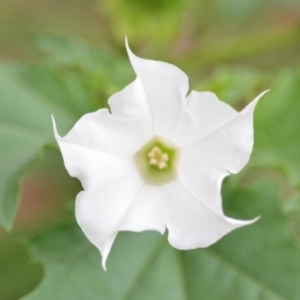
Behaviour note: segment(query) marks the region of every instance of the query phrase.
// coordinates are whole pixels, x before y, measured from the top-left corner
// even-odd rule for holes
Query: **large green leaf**
[[[291,184],[296,185],[300,185],[300,123],[299,119],[300,113],[300,72],[291,71],[285,72],[279,76],[274,84],[272,89],[258,105],[255,115],[255,146],[253,156],[251,161],[253,166],[277,167],[285,172]]]
[[[0,167],[1,171],[0,178],[0,224],[7,229],[11,227],[17,206],[18,188],[20,178],[26,168],[37,156],[42,146],[48,143],[53,143],[53,138],[51,120],[51,114],[54,114],[59,121],[63,130],[68,129],[80,114],[79,111],[88,111],[88,100],[83,96],[80,102],[75,103],[73,95],[66,93],[61,93],[66,87],[65,83],[59,79],[45,73],[44,70],[36,70],[36,77],[39,81],[45,83],[43,91],[40,91],[29,84],[25,83],[25,79],[31,78],[34,74],[26,73],[26,69],[14,67],[9,67],[2,65],[0,69],[0,102],[1,106],[0,113]],[[56,94],[61,95],[59,98]]]
[[[164,238],[155,233],[121,233],[118,237],[108,261],[108,271],[104,272],[101,267],[100,254],[84,237],[77,225],[67,226],[50,231],[37,238],[31,243],[30,248],[35,260],[42,262],[44,266],[44,278],[40,286],[22,300],[83,299],[88,300],[103,299],[108,300],[131,299],[196,300],[200,299],[265,300],[299,300],[300,288],[300,251],[288,238],[285,216],[278,210],[278,188],[270,184],[263,186],[224,192],[227,214],[248,219],[261,214],[262,218],[253,225],[235,231],[210,248],[190,251],[178,251],[170,247]]]
[[[19,299],[23,295],[28,292],[36,286],[39,282],[41,278],[42,274],[42,269],[40,264],[36,264],[29,260],[29,256],[24,245],[11,241],[4,242],[6,241],[1,240],[0,257],[0,299],[5,300],[12,300]]]
[[[80,80],[85,82],[89,86],[91,94],[98,96],[96,100],[97,102],[95,108],[103,107],[103,106],[107,105],[106,99],[112,94],[118,91],[131,81],[134,74],[129,62],[115,52],[115,49],[109,49],[109,53],[106,51],[99,51],[88,46],[80,40],[57,36],[44,36],[37,39],[37,44],[41,51],[47,55],[52,63],[54,62],[60,66],[65,68],[70,71],[76,71],[77,75],[81,75]],[[103,95],[104,101],[98,98]],[[125,45],[123,45],[122,50],[125,51]]]
[[[76,41],[56,38],[39,39],[40,47],[49,52],[50,57],[48,62],[37,65],[25,66],[19,66],[11,64],[0,64],[0,167],[1,171],[0,178],[0,226],[7,229],[11,228],[18,204],[19,182],[28,165],[35,160],[42,147],[47,144],[53,144],[54,140],[52,131],[51,114],[53,114],[58,124],[60,132],[62,135],[85,113],[107,106],[107,100],[108,96],[128,83],[132,77],[129,73],[129,63],[125,66],[122,61],[99,51],[93,51]]]

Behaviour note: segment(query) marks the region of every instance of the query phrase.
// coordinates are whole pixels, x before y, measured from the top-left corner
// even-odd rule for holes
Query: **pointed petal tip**
[[[259,220],[260,218],[261,220],[261,216],[258,216],[253,219],[249,221],[252,222],[249,224],[252,224]]]
[[[102,260],[102,267],[105,272],[107,271],[106,262],[106,261],[103,257]]]
[[[261,217],[262,216],[258,216],[250,220],[244,221],[240,221],[240,224],[237,226],[240,227],[251,225],[258,221]]]
[[[102,262],[101,260],[103,270],[106,272],[107,270],[107,265],[106,267],[107,260],[109,253],[110,252],[106,253],[104,250],[103,254],[100,250],[100,253],[102,257]]]
[[[244,226],[250,225],[254,223],[260,219],[261,217],[262,216],[258,216],[250,220],[246,221],[241,221],[245,224],[241,224],[241,226],[242,226],[246,225]]]
[[[107,259],[110,253],[111,248],[117,234],[118,233],[116,233],[111,236],[111,237],[106,240],[104,244],[96,246],[100,252],[100,253],[102,257],[102,266],[105,272],[107,269],[106,265]]]
[[[54,128],[56,124],[55,123],[55,119],[53,115],[54,114],[51,114],[51,118],[53,126]]]
[[[128,56],[131,62],[132,63],[133,63],[132,61],[136,56],[131,50],[129,44],[127,36],[125,36],[125,45]]]
[[[135,71],[136,75],[137,74],[137,70],[141,61],[145,60],[145,59],[140,57],[133,53],[129,45],[129,43],[126,35],[125,39],[125,43],[127,54],[129,58],[130,62],[132,66]]]
[[[126,35],[125,37],[125,47],[128,54],[128,56],[130,52],[131,54],[131,51],[129,45],[128,39]]]
[[[53,115],[52,113],[51,116],[53,128],[53,132],[54,131],[55,138],[59,138],[58,131],[57,133],[57,128],[54,116]]]
[[[260,93],[252,102],[257,102],[267,93],[272,89],[267,89],[269,90],[266,90]]]
[[[244,220],[234,219],[229,217],[225,217],[226,220],[233,225],[237,226],[235,227],[237,228],[253,224],[254,223],[260,219],[261,217],[262,216],[257,216],[259,217],[256,217],[250,220]]]
[[[52,121],[53,127],[54,135],[56,139],[60,139],[61,137],[58,133],[56,124],[54,116],[51,114]]]
[[[259,101],[264,95],[268,93],[271,89],[267,89],[269,90],[266,90],[259,94],[253,101]]]
[[[139,63],[142,59],[134,54],[131,50],[129,44],[127,37],[126,35],[125,40],[125,44],[128,57],[131,64],[137,76],[138,76],[138,71],[137,71],[139,68]]]
[[[270,91],[270,89],[266,90],[261,93],[252,101],[241,111],[241,113],[245,113],[249,111],[250,110],[255,108],[259,101],[260,100],[261,100],[264,95]]]

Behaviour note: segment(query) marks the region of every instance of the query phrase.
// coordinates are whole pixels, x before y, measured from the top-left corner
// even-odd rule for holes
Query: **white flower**
[[[222,180],[230,174],[239,172],[245,165],[249,159],[253,144],[253,110],[263,93],[240,112],[237,112],[210,92],[192,92],[186,97],[188,89],[188,78],[180,69],[168,63],[143,59],[134,55],[126,44],[129,57],[137,77],[133,82],[109,99],[111,114],[106,108],[84,115],[64,138],[59,136],[54,122],[55,136],[61,150],[66,168],[71,176],[79,178],[85,190],[78,194],[76,201],[76,218],[83,231],[91,242],[101,251],[103,268],[118,231],[134,231],[155,230],[163,234],[167,227],[169,232],[168,239],[171,245],[178,249],[190,249],[209,246],[234,229],[252,223],[257,219],[246,221],[236,220],[225,216],[222,209],[222,201],[220,192]]]

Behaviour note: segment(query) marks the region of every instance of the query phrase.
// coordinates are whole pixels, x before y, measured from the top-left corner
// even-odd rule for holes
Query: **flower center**
[[[167,167],[167,162],[169,159],[169,157],[167,153],[162,152],[162,151],[159,147],[155,146],[154,146],[150,152],[148,154],[149,160],[149,164],[155,166],[159,169],[163,169]]]
[[[156,185],[160,185],[173,180],[176,176],[176,169],[177,163],[178,153],[177,149],[168,143],[164,140],[158,139],[156,138],[151,141],[145,145],[136,153],[135,158],[136,165],[145,181]]]

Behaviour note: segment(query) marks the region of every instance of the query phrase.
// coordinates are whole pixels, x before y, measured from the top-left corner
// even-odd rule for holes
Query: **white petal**
[[[120,92],[112,96],[109,100],[112,111],[111,115],[107,109],[101,109],[93,113],[89,113],[83,116],[75,125],[65,137],[65,140],[83,145],[98,150],[127,155],[132,155],[142,147],[146,142],[150,140],[153,135],[153,131],[152,116],[148,101],[144,93],[143,89],[139,80],[135,80]]]
[[[184,187],[181,183],[176,181],[162,186],[152,186],[144,187],[142,192],[139,195],[124,218],[120,228],[122,230],[140,231],[147,230],[156,230],[163,234],[165,225],[169,231],[169,241],[175,248],[187,250],[202,247],[206,247],[214,243],[226,234],[239,227],[253,223],[256,219],[248,221],[233,220],[215,212],[206,205],[201,202]]]
[[[221,192],[221,187],[223,179],[230,174],[226,170],[208,169],[204,169],[196,164],[184,164],[185,160],[179,161],[178,170],[178,178],[191,193],[197,197],[197,199],[203,203],[216,213],[223,215],[222,201]]]
[[[174,182],[164,188],[164,197],[167,201],[167,209],[168,213],[166,217],[166,224],[169,231],[168,239],[171,245],[176,248],[184,250],[202,247],[207,247],[216,242],[226,234],[239,227],[251,224],[258,219],[247,221],[235,220],[216,213],[201,202],[193,195],[181,184],[177,182]]]
[[[126,42],[127,51],[132,65],[136,73],[142,84],[151,107],[154,120],[154,130],[156,135],[166,137],[170,136],[182,113],[185,104],[184,99],[188,90],[188,77],[179,69],[175,66],[164,62],[142,59],[133,54],[129,48],[127,41]]]
[[[79,193],[76,200],[76,218],[82,230],[93,244],[99,249],[102,254],[102,261],[104,269],[106,260],[115,237],[119,229],[119,225],[139,190],[144,183],[131,157],[124,156],[103,152],[70,142],[58,136],[55,128],[54,128],[57,140],[63,156],[65,165],[70,175],[79,178],[85,190]]]
[[[121,91],[111,96],[108,101],[111,110],[113,115],[117,116],[130,118],[147,121],[150,124],[152,124],[152,115],[150,106],[147,98],[144,91],[143,87],[139,78],[137,78],[127,86]]]
[[[159,232],[163,234],[165,230],[164,213],[164,201],[165,201],[162,197],[161,188],[163,187],[159,186],[145,184],[137,196],[120,225],[120,230],[125,230],[139,232],[147,230],[154,230]]]
[[[238,112],[227,104],[219,100],[215,94],[210,92],[200,92],[192,91],[190,95],[186,99],[186,107],[177,123],[176,127],[169,138],[181,147],[185,147],[194,143],[202,139],[216,130],[238,115]]]
[[[225,172],[237,173],[242,169],[249,160],[253,145],[253,111],[259,99],[263,96],[264,92],[254,100],[243,110],[232,119],[217,130],[212,133],[201,140],[190,146],[181,150],[180,164],[184,165],[188,168],[192,168],[215,169]]]

